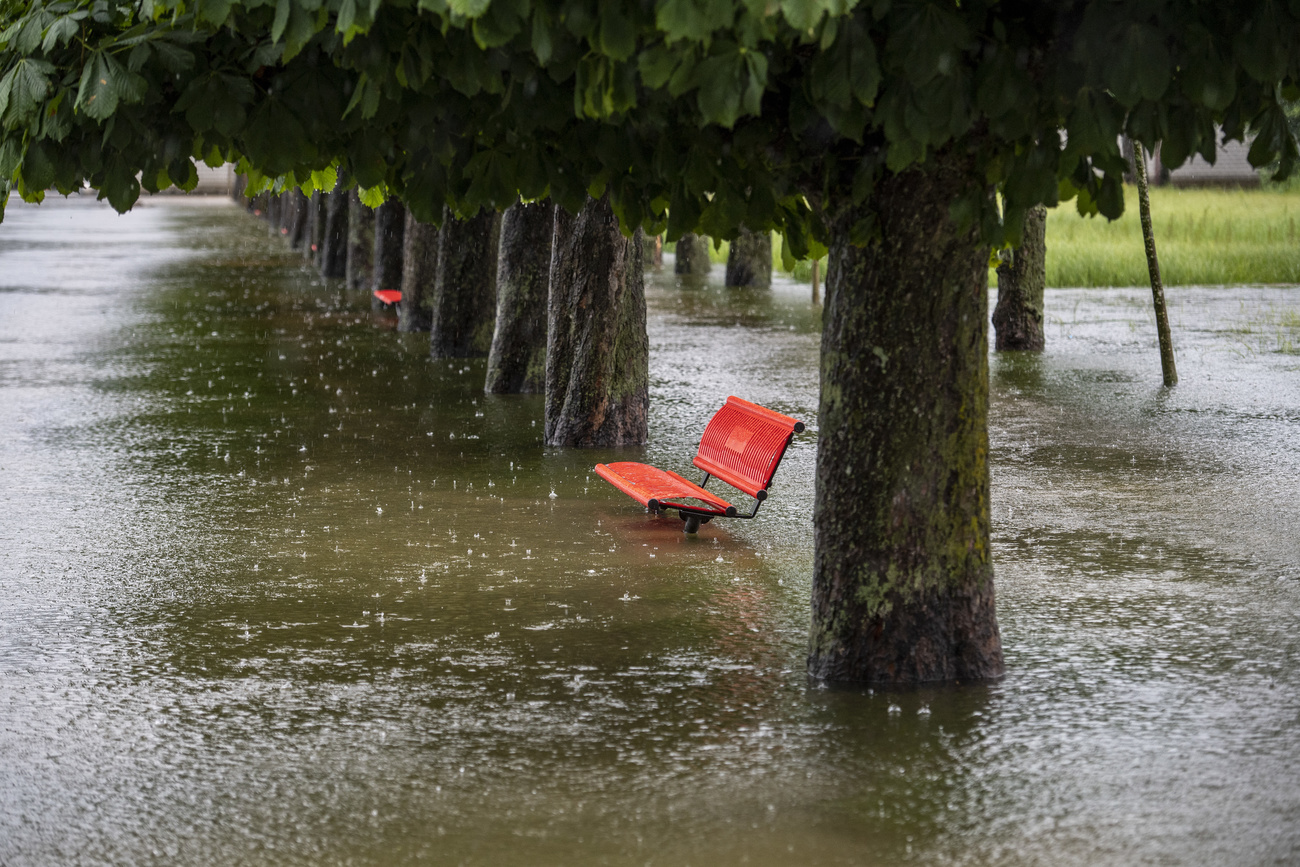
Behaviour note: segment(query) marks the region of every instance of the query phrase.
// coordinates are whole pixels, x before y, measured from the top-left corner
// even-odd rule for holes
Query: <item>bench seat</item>
[[[700,525],[718,517],[753,518],[768,495],[771,480],[794,434],[804,430],[803,422],[732,395],[707,424],[692,464],[705,473],[703,481],[698,485],[673,472],[634,462],[620,462],[596,465],[595,473],[654,512],[675,508],[686,525],[686,533],[694,533]],[[740,514],[735,506],[703,488],[714,477],[754,498],[755,502],[751,514]]]

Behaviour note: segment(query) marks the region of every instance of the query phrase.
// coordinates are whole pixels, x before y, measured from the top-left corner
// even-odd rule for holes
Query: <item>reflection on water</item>
[[[663,274],[649,287],[652,382],[651,443],[646,449],[584,452],[543,449],[539,398],[483,396],[483,362],[431,362],[419,335],[399,335],[361,299],[313,276],[257,223],[223,201],[152,201],[126,217],[80,198],[9,209],[0,237],[0,864],[459,864],[1296,863],[1300,854],[1300,523],[1300,365],[1279,332],[1300,307],[1296,289],[1170,290],[1183,384],[1163,392],[1144,292],[1049,292],[1049,353],[994,358],[992,428],[999,611],[1010,673],[998,685],[895,692],[821,688],[805,680],[819,318],[803,287],[780,282],[769,292],[675,285]],[[781,467],[773,495],[754,522],[713,522],[688,538],[676,520],[651,518],[589,472],[596,461],[640,456],[685,472],[703,423],[731,392],[810,422]]]

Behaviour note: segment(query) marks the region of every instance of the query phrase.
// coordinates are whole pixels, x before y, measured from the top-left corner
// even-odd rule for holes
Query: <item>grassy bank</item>
[[[1168,285],[1192,285],[1300,283],[1300,191],[1155,188],[1151,190],[1152,220],[1163,281]],[[1118,221],[1080,217],[1071,202],[1049,212],[1047,232],[1047,285],[1056,287],[1131,286],[1149,283],[1139,219],[1136,188],[1125,188],[1126,212]]]
[[[1186,189],[1160,188],[1151,189],[1153,225],[1165,285],[1300,284],[1300,187],[1293,185],[1285,190]],[[1047,235],[1047,285],[1054,287],[1124,286],[1147,285],[1148,277],[1139,219],[1136,187],[1127,187],[1125,215],[1116,221],[1080,217],[1071,201],[1049,212]],[[812,262],[798,262],[791,276],[797,281],[809,282]],[[711,261],[724,266],[729,246],[724,242],[719,249],[710,245]],[[774,270],[781,270],[780,236],[774,236]],[[990,286],[996,285],[996,273],[989,271]],[[825,261],[820,273],[825,280]]]

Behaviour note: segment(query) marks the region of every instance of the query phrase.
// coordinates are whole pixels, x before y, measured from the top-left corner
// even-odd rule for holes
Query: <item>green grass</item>
[[[1152,188],[1151,195],[1153,226],[1163,282],[1168,285],[1300,284],[1300,185],[1292,184],[1281,187],[1249,190]],[[1126,212],[1118,221],[1080,217],[1071,201],[1049,212],[1047,232],[1047,285],[1054,287],[1134,286],[1149,285],[1135,187],[1125,188]],[[798,262],[791,275],[796,281],[811,282],[811,261]],[[710,258],[715,264],[725,265],[729,246],[724,241],[718,249],[710,245]],[[774,271],[781,271],[781,238],[773,235]],[[989,270],[990,285],[996,285],[996,272]],[[821,280],[825,281],[826,263],[822,259]]]
[[[1151,190],[1152,223],[1163,282],[1167,285],[1198,285],[1300,283],[1300,190],[1237,190],[1156,188]],[[1149,283],[1139,218],[1136,187],[1127,187],[1125,215],[1115,222],[1079,216],[1071,201],[1049,212],[1047,232],[1047,285],[1057,287],[1118,286],[1145,285]]]

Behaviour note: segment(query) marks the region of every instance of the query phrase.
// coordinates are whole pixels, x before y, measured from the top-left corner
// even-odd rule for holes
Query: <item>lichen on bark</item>
[[[589,200],[576,216],[557,208],[555,215],[551,264],[546,371],[545,442],[552,446],[595,447],[643,444],[647,439],[648,389],[648,344],[640,230],[631,239],[623,236],[607,197]]]
[[[357,189],[354,188],[348,192],[348,203],[349,211],[347,256],[345,280],[347,288],[352,291],[371,291],[374,277],[375,211],[361,202]]]
[[[808,664],[812,676],[837,681],[908,683],[997,677],[1003,665],[995,613],[989,539],[987,308],[987,250],[974,227],[963,232],[952,222],[949,207],[970,176],[960,158],[936,153],[918,168],[879,182],[869,203],[837,215],[833,222],[822,346],[812,619]],[[867,215],[867,206],[879,221],[880,239],[861,248],[849,243],[850,227]]]
[[[710,243],[708,237],[690,233],[686,233],[677,241],[675,249],[674,274],[681,276],[701,278],[708,275],[712,267],[708,248]]]
[[[406,208],[395,198],[390,198],[375,210],[372,290],[400,290],[401,286],[403,250]]]
[[[747,229],[742,229],[739,235],[730,242],[725,275],[725,286],[733,287],[769,288],[771,284],[772,268],[772,246],[771,235],[766,232],[752,232]]]
[[[995,348],[1000,351],[1016,350],[1041,351],[1045,348],[1044,315],[1046,229],[1046,207],[1039,205],[1026,211],[1020,245],[1012,250],[997,269],[998,283],[998,299],[992,318],[995,329]]]
[[[436,277],[440,239],[440,230],[437,226],[420,222],[409,210],[405,216],[401,288],[402,296],[399,309],[398,330],[404,332],[418,332],[429,331],[431,326],[433,289]]]
[[[539,393],[544,390],[547,335],[547,307],[554,222],[554,207],[548,199],[540,202],[514,205],[502,215],[497,274],[497,312],[485,383],[486,393]]]
[[[457,220],[449,209],[444,211],[443,225],[439,237],[438,259],[430,309],[431,352],[432,358],[465,358],[486,356],[490,349],[496,309],[495,287],[499,214],[485,209],[467,220]]]

